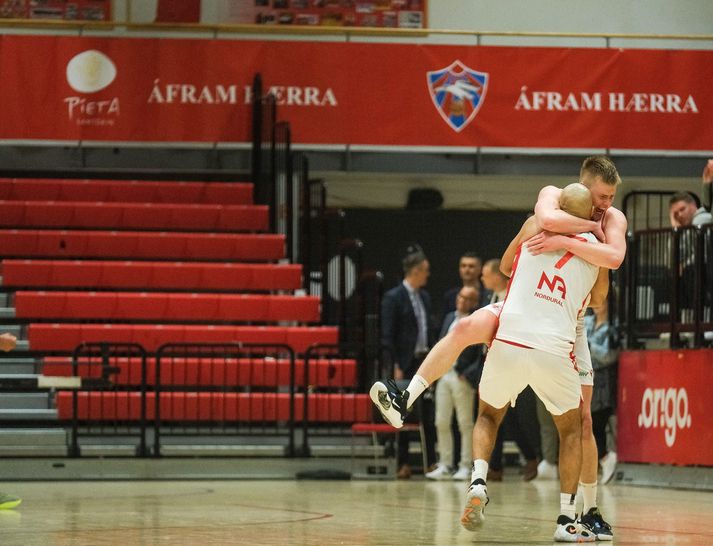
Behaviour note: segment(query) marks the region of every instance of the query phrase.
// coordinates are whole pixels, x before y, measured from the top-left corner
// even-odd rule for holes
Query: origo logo
[[[101,90],[109,86],[115,80],[117,73],[116,66],[110,58],[102,52],[95,50],[88,50],[74,56],[67,65],[66,72],[67,81],[74,90],[81,93],[93,93]]]
[[[691,428],[692,419],[689,411],[689,405],[687,392],[685,388],[652,389],[648,387],[643,394],[641,408],[641,412],[638,417],[638,427],[643,428],[665,428],[664,434],[666,445],[671,448],[675,444],[677,429]]]

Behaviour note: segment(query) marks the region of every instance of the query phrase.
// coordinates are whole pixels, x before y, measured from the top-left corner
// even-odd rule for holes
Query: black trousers
[[[419,398],[415,404],[412,412],[406,419],[406,423],[421,423],[424,431],[424,439],[426,450],[426,457],[427,465],[430,466],[437,462],[436,445],[435,410],[434,389],[430,386]],[[399,466],[409,463],[408,449],[410,441],[419,441],[418,433],[407,432],[400,434],[397,458],[397,462]],[[419,358],[414,358],[412,365],[407,372],[409,379],[414,375],[425,357],[425,355]]]
[[[592,412],[592,423],[593,433],[596,442],[598,455],[599,460],[607,454],[607,439],[606,428],[609,418],[613,412],[613,408],[607,408]]]
[[[503,446],[505,438],[510,438],[514,440],[526,460],[532,460],[537,459],[539,443],[539,426],[536,413],[535,396],[531,388],[527,387],[518,397],[514,408],[509,408],[499,429],[489,465],[494,470],[502,470],[503,464]]]

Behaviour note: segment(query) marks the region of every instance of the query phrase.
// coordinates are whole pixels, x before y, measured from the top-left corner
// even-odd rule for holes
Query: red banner
[[[661,351],[639,351],[623,352],[620,357],[619,370],[619,381],[617,451],[619,460],[625,462],[713,466],[713,397],[710,392],[713,381],[713,349],[699,350]]]
[[[372,43],[358,43],[112,38],[1,35],[0,139],[190,142],[248,142],[250,138],[250,83],[258,71],[279,100],[279,117],[292,123],[294,142],[318,145],[589,148],[713,150],[713,93],[710,82],[713,51],[686,51],[519,47],[437,46]]]

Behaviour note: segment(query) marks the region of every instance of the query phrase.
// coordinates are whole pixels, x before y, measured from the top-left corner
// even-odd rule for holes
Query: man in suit
[[[408,254],[402,261],[404,276],[403,282],[386,292],[382,300],[381,315],[382,344],[391,355],[394,367],[393,377],[397,380],[408,380],[412,378],[434,341],[431,317],[431,297],[424,288],[430,274],[430,266],[427,258],[422,251],[418,250]],[[421,417],[424,427],[428,449],[427,458],[429,465],[435,462],[435,440],[428,441],[429,436],[435,435],[435,428],[433,424],[433,405],[432,400],[425,399],[421,409]],[[408,462],[408,442],[405,437],[399,444],[398,462],[399,466],[398,477],[405,479],[410,477],[411,471]]]

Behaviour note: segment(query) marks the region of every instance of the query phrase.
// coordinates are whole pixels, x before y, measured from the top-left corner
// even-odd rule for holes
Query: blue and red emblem
[[[430,94],[434,104],[440,115],[454,131],[459,132],[465,128],[476,116],[486,96],[489,78],[489,74],[473,70],[457,60],[445,68],[427,73],[427,81]]]

